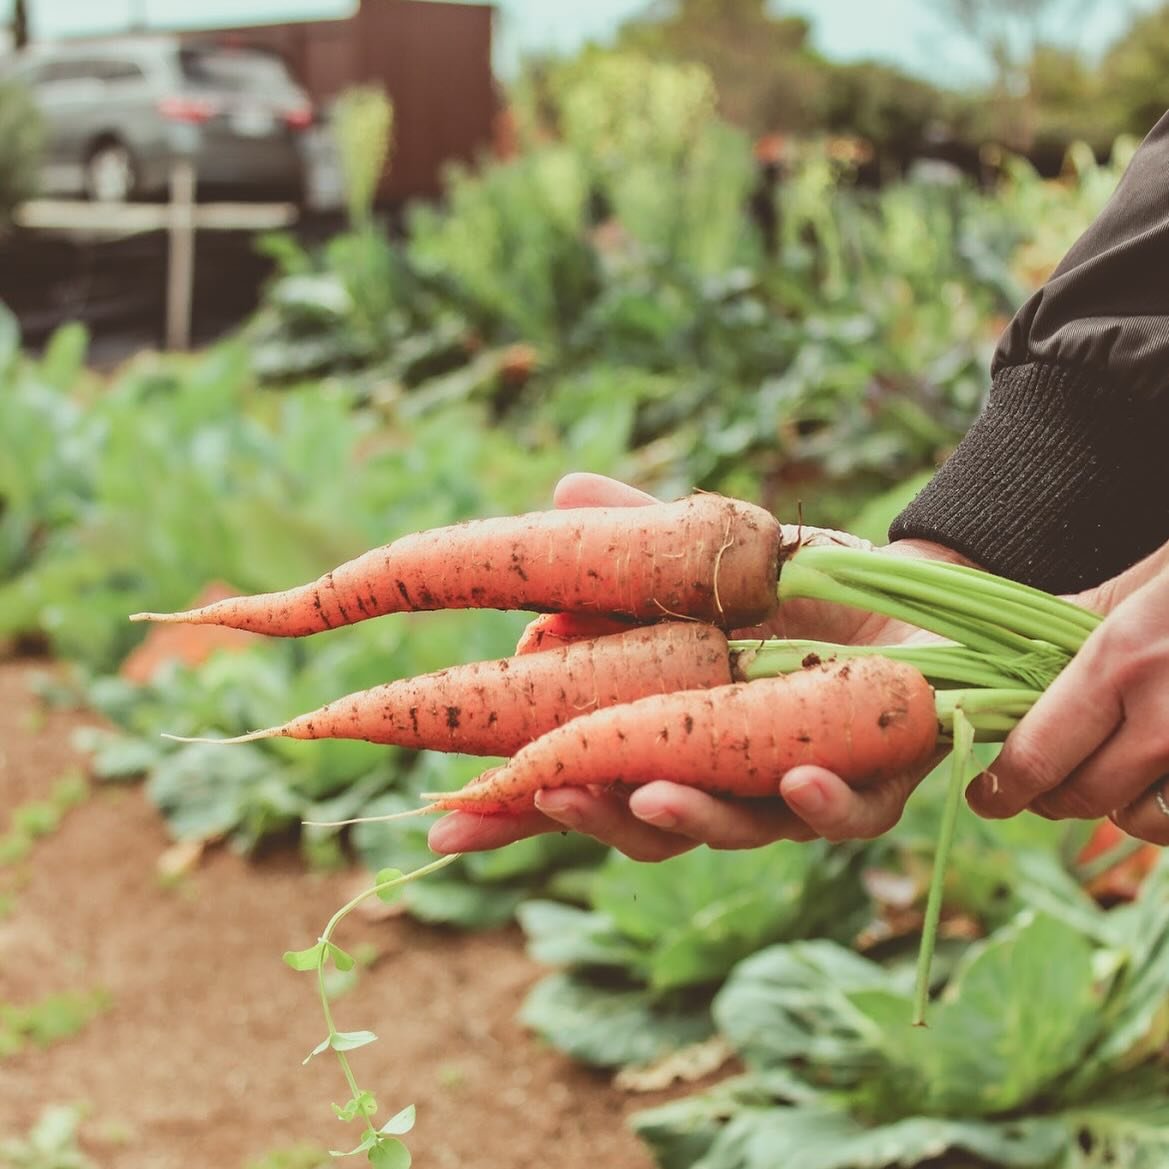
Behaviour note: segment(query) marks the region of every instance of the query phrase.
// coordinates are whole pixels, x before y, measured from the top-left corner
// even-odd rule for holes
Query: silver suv
[[[113,202],[158,195],[166,190],[173,159],[182,154],[194,159],[200,188],[228,189],[237,194],[300,200],[305,187],[305,158],[301,139],[313,122],[313,108],[307,93],[294,81],[282,59],[266,50],[229,43],[207,43],[163,35],[37,44],[13,58],[7,73],[29,86],[46,122],[47,141],[40,193]]]

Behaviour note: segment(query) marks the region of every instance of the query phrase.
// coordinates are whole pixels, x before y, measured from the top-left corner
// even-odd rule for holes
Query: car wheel
[[[87,197],[94,202],[109,203],[120,203],[128,201],[134,194],[137,183],[137,177],[133,158],[128,148],[123,143],[110,141],[100,144],[90,154],[85,167],[85,189]]]

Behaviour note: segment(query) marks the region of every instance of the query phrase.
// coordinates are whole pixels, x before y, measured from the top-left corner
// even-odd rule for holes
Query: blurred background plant
[[[393,137],[393,105],[383,89],[372,86],[359,86],[346,89],[333,104],[331,122],[336,141],[350,227],[355,231],[370,226],[377,186],[389,164]]]
[[[13,212],[20,204],[37,193],[44,138],[42,120],[28,90],[16,81],[6,80],[0,74],[0,230],[10,221]]]
[[[388,213],[373,194],[392,152],[394,109],[383,92],[363,87],[341,96],[333,116],[345,172],[346,222],[318,245],[278,233],[262,243],[276,270],[252,319],[207,350],[181,357],[144,353],[110,372],[88,370],[88,331],[71,323],[33,352],[0,308],[0,435],[20,437],[0,444],[0,643],[70,664],[42,684],[45,702],[85,702],[108,722],[85,739],[95,776],[108,783],[141,779],[176,838],[201,847],[225,839],[244,852],[295,838],[310,866],[412,867],[428,858],[424,823],[365,824],[350,833],[298,829],[301,821],[393,812],[468,780],[483,761],[375,748],[365,743],[268,741],[226,750],[161,741],[157,732],[220,736],[270,724],[376,682],[509,652],[524,622],[518,614],[427,614],[368,623],[297,642],[147,642],[126,612],[182,607],[206,589],[261,591],[303,580],[407,530],[545,506],[558,475],[581,468],[615,475],[668,498],[702,487],[761,502],[779,514],[883,539],[890,520],[965,432],[984,400],[990,355],[1002,327],[1108,199],[1154,111],[1138,78],[1157,76],[1169,25],[1152,13],[1091,64],[1035,38],[994,100],[943,91],[885,65],[829,65],[811,48],[807,21],[774,15],[763,1],[666,3],[620,30],[613,47],[531,64],[508,90],[512,149],[448,171],[441,200]],[[927,781],[893,834],[864,848],[780,846],[747,854],[693,853],[662,866],[637,866],[582,838],[554,835],[470,858],[407,890],[401,908],[423,921],[475,929],[520,920],[533,958],[552,969],[524,1006],[527,1024],[579,1060],[656,1079],[666,1058],[738,1059],[745,1076],[641,1117],[637,1125],[664,1166],[740,1169],[773,1163],[780,1132],[801,1169],[936,1165],[941,1148],[977,1167],[1163,1165],[1163,1050],[1169,943],[1149,915],[1166,879],[1162,865],[1141,907],[1125,908],[1153,867],[1149,855],[1088,825],[980,822],[962,829],[950,870],[936,991],[967,1052],[922,1040],[923,1085],[892,1040],[927,883],[939,793]],[[0,99],[0,190],[27,191],[36,128]],[[1009,151],[994,127],[1026,97],[1031,140]],[[1042,1045],[1055,951],[1062,953],[1057,1037]],[[994,1064],[990,1051],[1007,1051],[1027,1075]],[[765,1017],[772,1046],[751,1038]]]

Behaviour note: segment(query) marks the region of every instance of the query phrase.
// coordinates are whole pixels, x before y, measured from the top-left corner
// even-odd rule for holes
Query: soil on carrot
[[[159,861],[172,842],[140,786],[99,786],[20,862],[0,869],[0,1004],[31,1004],[54,992],[103,990],[109,1003],[75,1035],[0,1058],[0,1140],[26,1133],[46,1104],[78,1104],[84,1108],[80,1144],[103,1169],[239,1169],[299,1144],[346,1148],[357,1142],[357,1126],[335,1120],[328,1104],[347,1099],[339,1067],[331,1056],[300,1062],[324,1034],[311,978],[282,966],[281,952],[311,944],[330,915],[354,888],[355,874],[308,875],[294,855],[248,860],[217,848],[174,884],[159,877]],[[626,1126],[626,1116],[663,1098],[620,1094],[608,1081],[541,1045],[515,1021],[523,995],[543,971],[528,959],[515,929],[467,936],[396,919],[345,923],[338,940],[349,947],[371,944],[379,956],[335,1006],[338,1028],[375,1030],[381,1039],[351,1056],[360,1082],[381,1100],[383,1119],[407,1103],[418,1104],[418,1124],[409,1139],[419,1165],[523,1169],[527,1167],[650,1169],[651,1159]],[[0,661],[0,836],[8,828],[12,808],[47,795],[57,779],[85,762],[71,746],[71,731],[94,720],[85,714],[42,710],[28,688],[33,674],[45,664]]]

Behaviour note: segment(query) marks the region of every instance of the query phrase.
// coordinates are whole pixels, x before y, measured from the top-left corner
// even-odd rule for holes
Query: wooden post
[[[190,343],[194,272],[196,170],[192,159],[177,159],[172,167],[170,182],[166,316],[166,348],[170,350],[186,350]]]

